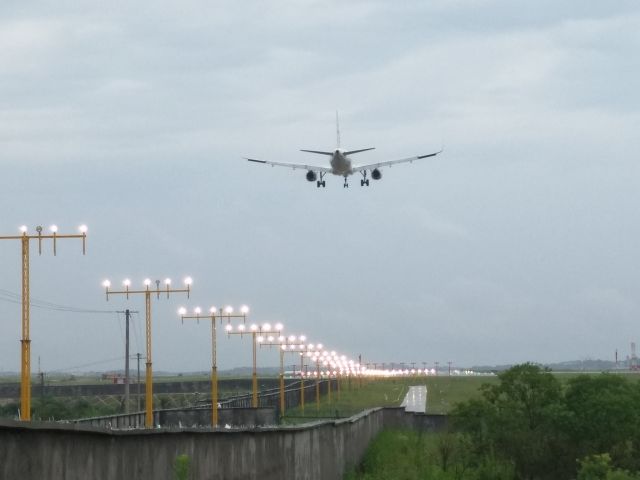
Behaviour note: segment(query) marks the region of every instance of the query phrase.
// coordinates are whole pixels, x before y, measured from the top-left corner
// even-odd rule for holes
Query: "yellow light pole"
[[[316,411],[318,412],[320,408],[320,364],[316,359]]]
[[[216,319],[220,319],[220,323],[224,317],[229,322],[231,318],[242,318],[244,323],[249,310],[247,306],[240,307],[240,314],[233,314],[233,308],[228,306],[221,310],[216,309],[216,307],[210,307],[208,315],[201,315],[202,311],[199,306],[194,309],[194,315],[188,316],[186,308],[181,307],[178,312],[184,324],[184,319],[194,319],[198,321],[201,319],[209,319],[211,323],[212,368],[211,375],[211,390],[212,412],[212,428],[218,427],[218,386],[217,363],[217,350]]]
[[[47,239],[53,240],[53,255],[57,255],[57,239],[82,238],[83,256],[86,252],[86,244],[87,228],[84,224],[79,228],[80,234],[58,234],[58,226],[52,225],[49,233],[44,234],[41,226],[36,227],[37,234],[30,235],[26,226],[20,227],[21,235],[0,236],[0,240],[20,240],[22,245],[21,260],[22,288],[22,323],[21,354],[21,391],[20,420],[25,421],[31,421],[31,398],[30,333],[30,280],[29,276],[30,254],[30,240],[38,240],[38,253],[42,254],[42,240]]]
[[[318,351],[312,352],[308,352],[307,356],[316,363],[315,381],[316,405],[316,411],[318,412],[320,408],[320,360],[322,344],[317,344]]]
[[[307,351],[307,347],[305,344],[306,338],[303,334],[297,337],[293,335],[287,337],[280,335],[277,339],[272,336],[268,336],[264,342],[257,341],[262,346],[277,346],[279,349],[280,364],[279,385],[280,417],[283,417],[286,409],[285,400],[284,369],[284,357],[285,353],[299,353]]]
[[[237,327],[237,331],[234,331],[234,326],[228,323],[225,327],[226,332],[229,337],[232,335],[240,335],[241,339],[244,335],[251,334],[252,340],[253,365],[252,368],[252,408],[257,408],[258,406],[257,364],[257,350],[258,336],[271,335],[280,335],[283,328],[282,324],[278,323],[273,326],[267,322],[262,325],[252,324],[247,332],[246,326],[242,324]]]
[[[305,374],[304,369],[305,365],[304,364],[304,357],[305,359],[304,353],[300,353],[301,364],[300,367],[300,401],[301,411],[304,415],[305,405],[305,393],[304,378]]]
[[[323,366],[327,369],[326,373],[328,381],[327,399],[329,403],[332,403],[332,383],[331,385],[332,376],[337,379],[337,369],[342,368],[342,363],[341,359],[335,351],[327,352],[329,351],[323,351],[319,359]],[[339,393],[339,382],[338,384],[338,395]]]
[[[124,290],[116,291],[110,290],[111,284],[110,280],[106,280],[102,283],[106,290],[106,299],[109,300],[109,295],[125,295],[128,300],[130,295],[144,295],[145,299],[146,348],[146,373],[145,396],[145,428],[153,428],[153,386],[152,363],[152,350],[151,309],[151,298],[152,294],[156,294],[158,300],[161,294],[166,294],[167,298],[173,293],[186,293],[189,298],[192,281],[189,276],[184,280],[185,288],[171,288],[171,279],[167,278],[164,282],[166,288],[160,289],[160,280],[156,280],[156,289],[152,291],[151,287],[152,281],[148,278],[144,280],[144,288],[140,290],[130,290],[131,282],[128,278],[123,281]]]

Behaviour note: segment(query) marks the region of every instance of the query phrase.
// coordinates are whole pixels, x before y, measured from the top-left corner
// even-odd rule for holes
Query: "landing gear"
[[[326,181],[323,180],[324,176],[327,173],[321,172],[319,172],[320,177],[318,181],[317,182],[317,188],[319,188],[322,186],[323,188],[326,187]]]
[[[345,179],[344,181],[343,188],[347,188],[349,187],[346,175],[344,178]]]
[[[367,179],[367,174],[366,170],[362,170],[361,173],[363,177],[361,180],[361,186],[369,186],[369,179]]]

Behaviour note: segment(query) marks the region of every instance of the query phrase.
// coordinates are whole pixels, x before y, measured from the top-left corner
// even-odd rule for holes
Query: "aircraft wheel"
[[[369,186],[369,180],[367,178],[366,182],[366,185]]]

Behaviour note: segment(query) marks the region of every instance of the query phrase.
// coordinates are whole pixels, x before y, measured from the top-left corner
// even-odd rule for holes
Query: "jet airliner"
[[[400,163],[412,163],[413,161],[436,156],[442,151],[400,159],[380,162],[357,166],[353,165],[350,156],[359,153],[369,151],[376,148],[372,147],[346,151],[340,147],[340,131],[338,119],[338,115],[336,113],[336,127],[337,147],[332,151],[323,151],[302,149],[303,152],[327,156],[330,157],[329,166],[327,167],[302,164],[275,162],[251,158],[245,158],[251,162],[266,164],[266,165],[287,167],[295,169],[307,169],[306,178],[309,182],[316,182],[317,188],[327,186],[324,178],[327,173],[344,177],[344,188],[348,187],[348,176],[358,173],[362,175],[360,182],[361,186],[369,186],[368,172],[373,180],[379,180],[383,177],[380,168]]]

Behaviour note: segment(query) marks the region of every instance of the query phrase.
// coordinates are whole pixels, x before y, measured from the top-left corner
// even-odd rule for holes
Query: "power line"
[[[122,356],[109,359],[101,360],[85,364],[79,365],[48,371],[49,374],[54,373],[59,373],[77,370],[83,368],[89,367],[102,364],[111,363],[116,361],[120,361],[125,357]]]
[[[30,300],[30,306],[36,308],[54,311],[59,311],[71,313],[82,313],[105,314],[113,314],[117,311],[109,310],[87,309],[85,308],[69,306],[38,299],[31,297]],[[2,289],[0,289],[0,301],[9,303],[20,304],[22,303],[22,299],[20,295],[10,291]]]

